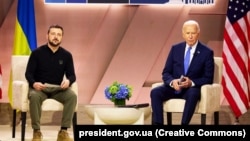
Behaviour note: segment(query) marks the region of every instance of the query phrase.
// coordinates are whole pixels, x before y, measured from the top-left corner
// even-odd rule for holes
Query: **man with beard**
[[[45,44],[39,47],[31,53],[27,66],[25,76],[29,84],[29,95],[28,93],[29,100],[29,104],[31,121],[33,130],[33,137],[32,141],[42,141],[42,134],[40,130],[41,106],[43,101],[48,98],[54,99],[58,101],[64,105],[63,114],[62,112],[61,128],[58,134],[57,141],[72,141],[68,134],[67,129],[71,127],[71,123],[77,100],[76,94],[72,90],[68,89],[72,83],[76,81],[73,59],[72,54],[64,48],[60,46],[64,32],[62,27],[58,25],[53,25],[48,28],[47,37],[48,43]]]

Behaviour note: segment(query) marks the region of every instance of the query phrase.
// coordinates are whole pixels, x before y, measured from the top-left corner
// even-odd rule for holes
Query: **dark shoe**
[[[70,138],[68,132],[65,130],[60,130],[58,134],[57,141],[72,141],[74,140]]]
[[[36,131],[33,132],[33,137],[32,141],[42,141],[42,134],[40,130]]]

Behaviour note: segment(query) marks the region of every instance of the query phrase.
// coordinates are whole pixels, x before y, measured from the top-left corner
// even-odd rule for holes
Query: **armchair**
[[[28,83],[25,78],[25,72],[27,64],[29,57],[28,55],[13,55],[12,58],[12,103],[13,101],[12,107],[13,111],[12,132],[12,138],[15,138],[16,120],[16,114],[17,110],[20,110],[21,114],[21,141],[24,141],[25,136],[26,120],[26,116],[29,109],[28,91],[29,87]],[[59,102],[53,99],[47,99],[43,102],[42,107],[42,111],[62,111],[63,109],[63,105]],[[75,130],[75,126],[77,123],[77,111],[78,105],[77,103],[73,119],[73,131]],[[75,82],[71,85],[71,89],[78,95],[78,89],[77,82]]]
[[[214,57],[215,64],[214,75],[213,84],[207,84],[202,86],[201,89],[201,98],[199,102],[197,103],[195,113],[197,114],[201,114],[201,124],[204,125],[206,124],[206,114],[211,113],[215,114],[214,115],[214,124],[217,125],[219,124],[219,118],[220,102],[220,98],[222,90],[221,82],[222,76],[222,69],[223,61],[221,57]],[[172,124],[172,113],[182,113],[184,108],[185,103],[185,99],[171,99],[169,100],[164,102],[163,107],[163,111],[166,112],[167,116],[167,124],[170,125]],[[156,87],[163,84],[163,82],[160,82],[152,84],[152,88]]]

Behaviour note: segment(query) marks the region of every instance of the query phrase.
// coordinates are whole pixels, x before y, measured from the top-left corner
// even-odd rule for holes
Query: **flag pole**
[[[239,125],[240,123],[239,118],[237,117],[235,117],[235,120],[234,125]]]

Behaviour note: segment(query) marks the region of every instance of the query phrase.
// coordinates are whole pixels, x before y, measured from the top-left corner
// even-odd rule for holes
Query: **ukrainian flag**
[[[18,0],[17,9],[16,22],[15,26],[14,43],[13,54],[11,55],[30,55],[31,52],[37,47],[36,30],[35,11],[34,4],[34,0]],[[12,105],[12,76],[10,76],[9,91],[8,93],[9,99],[10,104]]]

